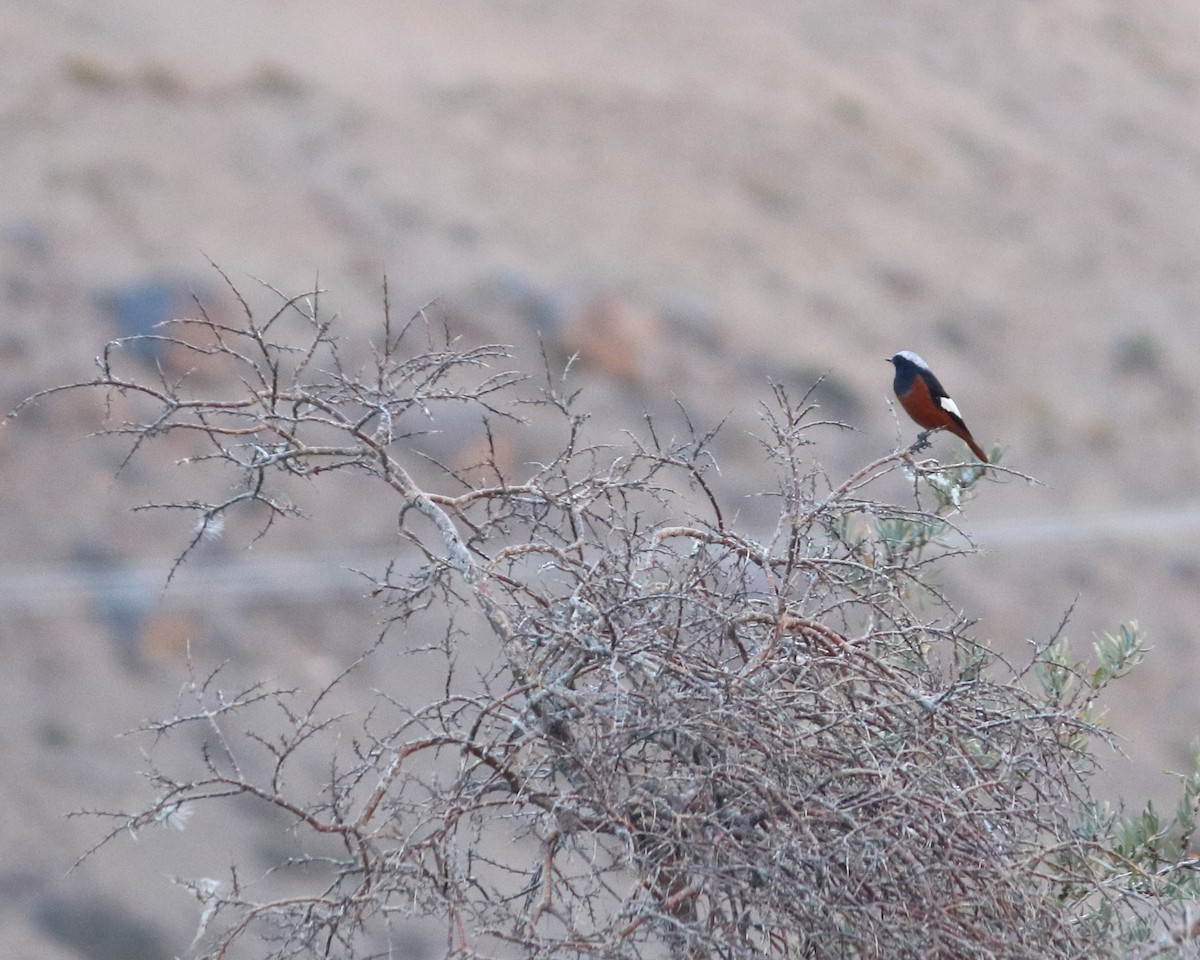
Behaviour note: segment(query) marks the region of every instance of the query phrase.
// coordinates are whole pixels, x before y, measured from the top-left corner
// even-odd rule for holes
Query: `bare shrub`
[[[443,675],[425,703],[399,702],[386,691],[348,714],[329,707],[345,677],[315,694],[256,687],[231,695],[211,676],[193,678],[178,714],[147,728],[158,738],[199,727],[209,745],[187,773],[149,772],[157,797],[146,809],[114,814],[111,834],[182,822],[192,808],[248,796],[287,813],[305,854],[278,866],[310,865],[305,892],[277,895],[239,874],[190,884],[203,905],[197,954],[218,959],[245,940],[264,958],[389,956],[399,929],[416,917],[439,923],[449,957],[1059,958],[1125,955],[1123,943],[1162,953],[1191,938],[1190,928],[1166,925],[1195,884],[1162,823],[1154,850],[1113,840],[1131,822],[1100,810],[1088,796],[1094,705],[1104,686],[1136,661],[1141,640],[1130,630],[1108,640],[1093,671],[1072,662],[1059,636],[1032,645],[1024,663],[1010,664],[972,639],[969,624],[937,591],[930,574],[955,554],[951,516],[984,474],[981,466],[942,466],[900,449],[834,485],[811,459],[809,446],[823,424],[813,406],[778,389],[763,408],[762,454],[778,465],[778,525],[755,540],[728,521],[711,484],[710,434],[663,440],[649,421],[620,448],[598,444],[564,381],[546,375],[542,386],[508,371],[504,347],[459,345],[421,313],[401,326],[386,318],[370,363],[350,370],[343,345],[310,297],[284,298],[274,314],[229,327],[202,314],[167,327],[161,336],[242,387],[230,395],[120,372],[123,342],[108,344],[90,386],[145,414],[112,427],[142,456],[164,435],[193,432],[205,443],[195,461],[217,462],[237,484],[228,497],[158,505],[196,513],[195,543],[227,512],[255,502],[269,519],[291,512],[286,483],[351,470],[393,490],[401,545],[396,565],[374,583],[394,622],[379,643],[421,646]],[[493,457],[469,471],[439,465],[440,482],[419,484],[401,444],[459,405],[478,410],[486,439],[503,420],[561,440],[552,456],[517,477]],[[873,499],[877,480],[897,470],[912,478],[914,508]],[[330,773],[319,794],[291,787],[290,769],[315,755]],[[473,673],[457,661],[462,636],[483,631],[493,653]],[[1194,807],[1195,781],[1187,781],[1181,817]]]

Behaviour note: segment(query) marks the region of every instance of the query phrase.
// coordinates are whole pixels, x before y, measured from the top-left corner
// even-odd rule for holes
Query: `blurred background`
[[[719,451],[722,491],[751,535],[766,516],[748,494],[771,482],[752,432],[772,379],[801,394],[820,374],[823,413],[856,429],[828,432],[813,452],[835,479],[910,440],[916,429],[892,416],[888,355],[911,348],[931,362],[984,447],[1004,446],[1005,463],[1045,483],[987,482],[961,522],[983,550],[944,569],[943,588],[986,640],[1009,651],[1052,633],[1074,603],[1066,631],[1082,655],[1098,633],[1137,619],[1153,646],[1146,664],[1114,692],[1109,718],[1125,753],[1107,753],[1100,794],[1136,804],[1173,795],[1166,771],[1186,769],[1200,724],[1198,428],[1200,424],[1200,7],[1189,0],[897,0],[740,0],[351,0],[337,4],[312,0],[11,0],[0,7],[0,398],[6,410],[40,388],[89,377],[105,342],[196,311],[193,293],[217,316],[238,317],[215,262],[256,306],[313,288],[363,349],[380,322],[385,273],[393,312],[404,317],[431,302],[469,342],[510,342],[533,370],[540,336],[552,357],[581,356],[574,380],[604,429],[637,428],[645,409],[675,430],[679,397],[702,427],[729,418]],[[128,810],[154,793],[139,777],[146,740],[117,735],[175,710],[189,662],[315,691],[377,636],[382,615],[350,568],[379,570],[395,549],[395,503],[340,482],[311,488],[307,513],[255,543],[255,517],[201,547],[167,590],[166,572],[193,530],[183,515],[130,513],[133,504],[198,493],[170,440],[114,476],[126,448],[86,436],[104,425],[102,396],[75,392],[35,405],[0,430],[0,759],[0,939],[9,957],[150,960],[186,952],[199,906],[171,877],[223,876],[231,860],[266,869],[288,846],[286,823],[250,804],[228,809],[228,821],[124,839],[68,873],[107,824],[70,812]],[[383,653],[355,683],[418,696],[407,660]],[[445,424],[437,455],[470,463],[478,423]],[[504,452],[516,472],[538,452],[516,440]],[[175,361],[148,351],[128,361],[150,373]],[[438,942],[413,934],[408,957],[437,956]],[[956,457],[962,445],[941,437],[933,452]],[[196,741],[167,745],[191,756]]]

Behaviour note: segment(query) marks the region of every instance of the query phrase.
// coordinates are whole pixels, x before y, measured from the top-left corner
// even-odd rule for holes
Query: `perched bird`
[[[902,351],[887,360],[895,366],[894,391],[902,406],[912,419],[927,432],[945,428],[966,442],[975,456],[987,464],[988,458],[967,427],[957,406],[922,358],[911,351]]]

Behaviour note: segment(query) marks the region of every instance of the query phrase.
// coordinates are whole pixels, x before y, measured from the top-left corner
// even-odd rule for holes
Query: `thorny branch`
[[[197,459],[225,464],[239,486],[220,502],[179,501],[152,506],[195,512],[199,530],[179,562],[223,514],[253,501],[275,518],[291,512],[278,484],[335,471],[361,472],[393,490],[402,538],[422,558],[415,569],[398,564],[375,583],[400,629],[440,622],[450,651],[460,613],[481,611],[494,640],[496,663],[467,684],[450,673],[427,704],[400,703],[383,692],[365,715],[318,717],[322,700],[353,668],[316,696],[257,687],[229,698],[210,675],[187,684],[188,708],[146,728],[158,738],[198,725],[211,734],[197,771],[185,778],[151,771],[156,803],[134,814],[114,813],[111,834],[182,822],[188,809],[242,795],[288,812],[321,868],[310,896],[260,897],[233,869],[229,882],[188,884],[204,905],[196,949],[215,959],[257,932],[263,957],[386,955],[392,932],[414,917],[444,923],[448,956],[814,958],[1033,958],[1107,956],[1107,927],[1093,922],[1098,901],[1121,904],[1070,823],[1086,794],[1084,743],[1100,732],[1086,717],[1096,691],[1080,682],[1051,703],[1022,682],[1053,660],[1056,638],[1034,647],[1029,667],[1012,667],[971,639],[968,625],[931,583],[931,567],[958,552],[941,540],[983,471],[888,453],[835,485],[808,458],[815,406],[779,390],[765,410],[764,454],[779,465],[779,524],[759,540],[729,527],[710,479],[712,432],[664,442],[652,427],[622,451],[589,442],[585,418],[554,381],[530,398],[524,377],[493,368],[509,361],[504,347],[460,345],[421,312],[397,328],[388,310],[369,364],[353,371],[314,294],[287,298],[261,323],[241,295],[243,324],[229,326],[206,315],[175,321],[153,340],[218,371],[218,396],[124,372],[121,340],[105,348],[96,378],[57,389],[98,388],[151,409],[110,431],[131,440],[131,458],[168,433],[199,433],[207,447]],[[448,491],[418,485],[401,449],[456,405],[478,410],[492,450],[492,423],[538,414],[563,441],[526,475],[513,478],[493,456],[485,484],[444,467]],[[335,761],[321,797],[291,786],[291,767],[357,722],[352,756]],[[931,509],[900,507],[869,497],[880,477],[903,469]],[[1152,916],[1153,898],[1141,892],[1137,914]]]

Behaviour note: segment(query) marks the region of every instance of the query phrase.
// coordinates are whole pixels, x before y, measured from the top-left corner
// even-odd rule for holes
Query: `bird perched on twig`
[[[925,430],[916,441],[921,444],[930,432],[945,429],[964,440],[978,459],[987,464],[988,458],[967,427],[958,408],[924,360],[916,354],[906,350],[886,359],[895,366],[894,391],[901,404],[910,417]]]

